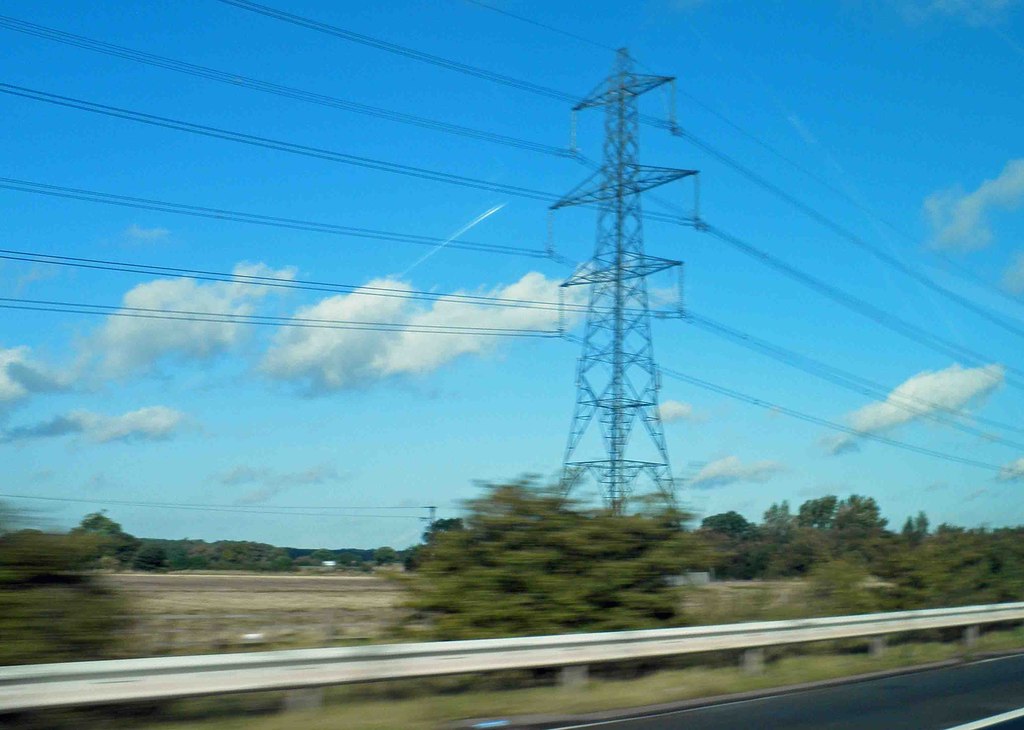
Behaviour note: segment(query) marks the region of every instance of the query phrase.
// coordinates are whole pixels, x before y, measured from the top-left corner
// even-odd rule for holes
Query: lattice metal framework
[[[599,483],[608,507],[620,513],[640,476],[648,477],[656,491],[671,500],[674,494],[674,483],[658,407],[659,376],[654,357],[650,325],[651,318],[646,277],[682,263],[644,254],[640,193],[697,173],[693,171],[638,165],[638,96],[675,80],[671,77],[634,74],[628,50],[619,50],[613,73],[572,110],[605,107],[604,161],[596,173],[555,204],[551,210],[577,205],[598,207],[597,238],[594,257],[563,283],[563,287],[586,285],[590,287],[588,312],[582,351],[577,370],[577,397],[564,460],[562,486],[566,493],[588,473]],[[577,452],[595,420],[599,423],[601,443],[592,458],[581,458]],[[639,420],[646,445],[630,444],[630,435]],[[645,452],[639,459],[634,452]]]

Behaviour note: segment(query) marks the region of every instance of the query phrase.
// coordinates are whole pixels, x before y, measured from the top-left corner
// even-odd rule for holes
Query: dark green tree
[[[838,502],[837,496],[829,495],[816,499],[808,500],[800,506],[797,517],[797,524],[802,527],[827,530],[832,528],[836,517]]]
[[[754,525],[741,515],[733,510],[704,518],[701,524],[701,529],[721,534],[735,540],[740,540],[752,537],[754,530]]]
[[[99,559],[109,557],[116,559],[121,565],[126,566],[130,564],[141,543],[139,539],[123,531],[121,525],[108,517],[102,511],[86,515],[78,526],[72,530],[72,534],[87,536],[93,547],[94,561],[98,563]]]
[[[527,481],[512,484],[487,486],[485,495],[468,503],[464,529],[444,532],[423,550],[421,566],[412,583],[412,606],[433,626],[434,635],[441,638],[524,635],[637,628],[683,624],[679,598],[668,579],[690,568],[705,566],[708,557],[698,537],[682,528],[688,516],[676,510],[653,507],[639,514],[615,515],[603,510],[586,510]]]
[[[144,543],[135,554],[132,561],[132,569],[153,572],[162,570],[166,568],[168,564],[168,559],[167,552],[164,547],[158,544],[150,543]]]
[[[107,658],[118,651],[120,632],[128,625],[127,607],[123,596],[106,586],[100,577],[86,570],[95,558],[95,544],[89,536],[50,534],[34,530],[19,530],[0,535],[0,643],[0,664],[14,664]]]

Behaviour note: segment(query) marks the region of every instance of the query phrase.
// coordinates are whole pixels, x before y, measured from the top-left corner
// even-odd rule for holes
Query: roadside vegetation
[[[0,524],[0,664],[139,655],[138,627],[148,635],[169,634],[163,653],[277,648],[359,642],[464,638],[633,629],[1024,600],[1024,528],[966,529],[942,524],[933,530],[923,512],[910,517],[899,530],[891,530],[874,499],[860,496],[809,499],[793,512],[787,503],[772,505],[758,524],[734,512],[708,516],[698,527],[679,509],[654,503],[638,504],[630,514],[619,515],[569,502],[531,481],[488,486],[466,506],[464,518],[434,522],[420,544],[407,550],[351,551],[353,561],[327,575],[300,567],[342,557],[342,551],[308,552],[293,558],[288,549],[251,543],[147,540],[130,535],[104,513],[91,514],[66,535],[25,529],[8,516]],[[573,690],[555,687],[553,670],[332,688],[322,711],[277,717],[283,695],[222,698],[131,708],[132,727],[263,728],[289,727],[424,728],[455,718],[529,712],[596,710],[782,685],[949,658],[965,652],[954,631],[895,638],[883,656],[869,656],[864,642],[835,642],[770,650],[764,674],[742,674],[735,652],[661,659],[640,664],[593,667],[587,686]],[[269,622],[280,628],[290,621],[305,628],[292,636],[243,647],[224,638]],[[982,636],[976,651],[1024,648],[1024,631],[995,626]],[[86,711],[67,714],[70,728],[97,714]],[[715,574],[709,585],[687,585],[687,576]],[[62,727],[61,715],[43,715],[44,724],[25,727]],[[167,613],[180,624],[143,623]],[[257,571],[231,573],[226,566],[255,566]],[[219,574],[194,572],[199,563]],[[199,643],[175,644],[182,635]]]

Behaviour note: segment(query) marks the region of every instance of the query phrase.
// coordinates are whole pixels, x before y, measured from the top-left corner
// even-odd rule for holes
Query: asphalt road
[[[917,673],[795,693],[625,720],[561,726],[565,728],[599,728],[603,730],[852,730],[943,730],[1024,707],[1024,656],[1017,655]],[[991,726],[995,730],[1024,730],[1024,719],[1015,719]]]

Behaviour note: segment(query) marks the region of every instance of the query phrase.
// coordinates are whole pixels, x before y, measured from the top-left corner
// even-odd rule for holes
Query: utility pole
[[[656,491],[669,501],[674,500],[674,483],[658,405],[659,375],[654,359],[646,277],[682,264],[644,254],[641,194],[647,190],[693,175],[696,171],[638,165],[638,96],[668,83],[674,87],[674,77],[635,74],[627,49],[619,49],[613,73],[573,109],[573,113],[589,108],[605,107],[605,140],[602,166],[593,175],[552,206],[551,210],[577,205],[597,206],[598,212],[596,249],[593,258],[563,283],[562,287],[590,286],[586,328],[576,376],[576,402],[563,464],[562,490],[566,494],[588,473],[598,481],[608,508],[620,514],[639,477],[646,474]],[[599,422],[600,444],[592,448],[599,453],[583,460],[577,456],[594,420]],[[628,449],[632,430],[637,421],[643,424],[644,444]]]

